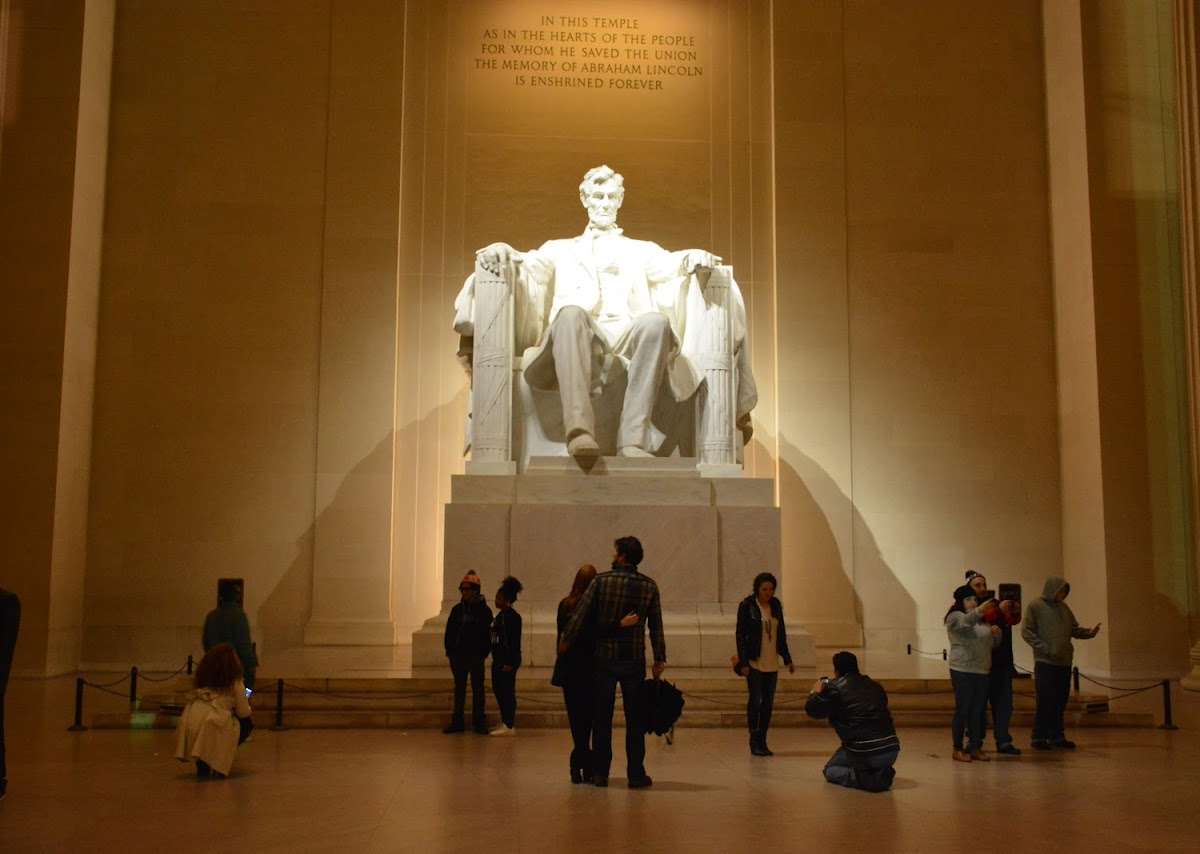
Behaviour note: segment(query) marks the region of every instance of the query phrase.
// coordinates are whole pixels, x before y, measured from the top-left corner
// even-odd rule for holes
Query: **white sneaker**
[[[490,731],[490,736],[511,736],[515,735],[515,727],[511,727],[501,724]]]

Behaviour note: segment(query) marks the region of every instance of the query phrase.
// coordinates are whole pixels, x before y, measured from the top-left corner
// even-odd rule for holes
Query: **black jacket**
[[[594,623],[590,621],[583,626],[572,645],[560,656],[561,662],[556,666],[563,669],[566,677],[577,676],[581,678],[589,678],[594,669],[594,658],[596,639],[596,628]],[[557,612],[557,638],[561,641],[573,612],[564,598],[559,604]]]
[[[20,600],[16,594],[0,588],[0,699],[2,699],[8,683],[18,634],[21,612]]]
[[[881,685],[868,677],[860,674],[848,674],[828,682],[822,692],[809,695],[805,710],[810,717],[821,719],[828,718],[848,752],[860,754],[874,753],[900,747],[888,705],[887,694]]]
[[[761,655],[763,627],[761,611],[754,595],[746,597],[739,605],[735,632],[737,649],[739,670],[751,660],[757,660]],[[782,606],[778,598],[772,597],[770,604],[772,614],[778,622],[778,652],[783,658],[785,665],[792,665],[792,659],[788,645],[785,625],[782,612]]]
[[[459,602],[453,608],[448,619],[444,640],[445,654],[450,657],[466,657],[483,659],[488,656],[491,646],[490,629],[492,621],[492,613],[483,596],[477,596],[468,603]]]
[[[256,654],[252,641],[248,618],[242,607],[236,602],[222,601],[217,608],[208,613],[205,620],[202,637],[202,644],[205,652],[222,643],[227,643],[233,646],[245,672],[252,675],[258,665]]]
[[[490,646],[493,666],[509,665],[515,669],[520,666],[522,657],[521,648],[522,620],[521,615],[510,607],[497,612],[491,625]]]

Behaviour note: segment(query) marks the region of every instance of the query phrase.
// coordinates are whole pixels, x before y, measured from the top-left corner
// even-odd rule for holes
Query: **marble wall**
[[[627,176],[626,231],[673,247],[706,246],[732,263],[747,299],[761,399],[746,468],[775,480],[783,526],[783,597],[820,643],[900,650],[909,640],[940,649],[948,595],[968,566],[1036,593],[1045,574],[1079,564],[1066,456],[1088,446],[1063,415],[1063,331],[1071,318],[1055,316],[1055,281],[1066,282],[1051,241],[1050,129],[1102,88],[1055,89],[1041,3],[689,0],[617,3],[583,0],[559,11],[525,0],[240,0],[166,6],[147,0],[117,4],[84,611],[84,662],[168,664],[192,649],[219,576],[246,576],[248,609],[266,651],[300,643],[392,643],[436,611],[441,594],[443,509],[460,460],[466,388],[450,326],[450,304],[480,245],[500,238],[523,248],[583,228],[574,188],[585,168],[605,160]],[[703,74],[666,80],[662,89],[536,87],[478,63],[507,30],[535,29],[562,12],[639,20],[643,32],[690,35]],[[1130,595],[1159,571],[1113,562],[1097,579],[1107,595]],[[1124,517],[1170,499],[1125,465]],[[1120,306],[1122,247],[1114,241],[1095,286]],[[1148,607],[1123,636],[1154,658],[1149,628],[1163,615]],[[1083,35],[1111,31],[1112,7],[1094,3],[1081,19]],[[1138,404],[1136,377],[1126,372],[1108,400]],[[1152,433],[1127,453],[1142,460],[1166,440]],[[1126,368],[1115,336],[1098,361]],[[1103,186],[1109,177],[1094,160],[1082,182]],[[1111,503],[1100,530],[1120,522]]]

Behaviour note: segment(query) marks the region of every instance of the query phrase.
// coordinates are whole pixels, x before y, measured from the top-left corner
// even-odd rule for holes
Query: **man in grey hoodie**
[[[1032,747],[1037,750],[1074,749],[1076,745],[1065,737],[1064,715],[1069,696],[1073,655],[1072,638],[1092,639],[1100,632],[1100,624],[1090,629],[1081,627],[1066,602],[1071,586],[1061,577],[1051,576],[1046,580],[1041,597],[1030,602],[1027,608],[1021,635],[1034,651],[1036,708]]]

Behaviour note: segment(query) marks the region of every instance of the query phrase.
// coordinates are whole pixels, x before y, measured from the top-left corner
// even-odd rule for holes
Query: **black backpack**
[[[661,679],[647,679],[643,681],[641,688],[642,707],[644,711],[643,727],[646,732],[661,736],[670,732],[681,715],[684,705],[683,693],[674,685]]]

